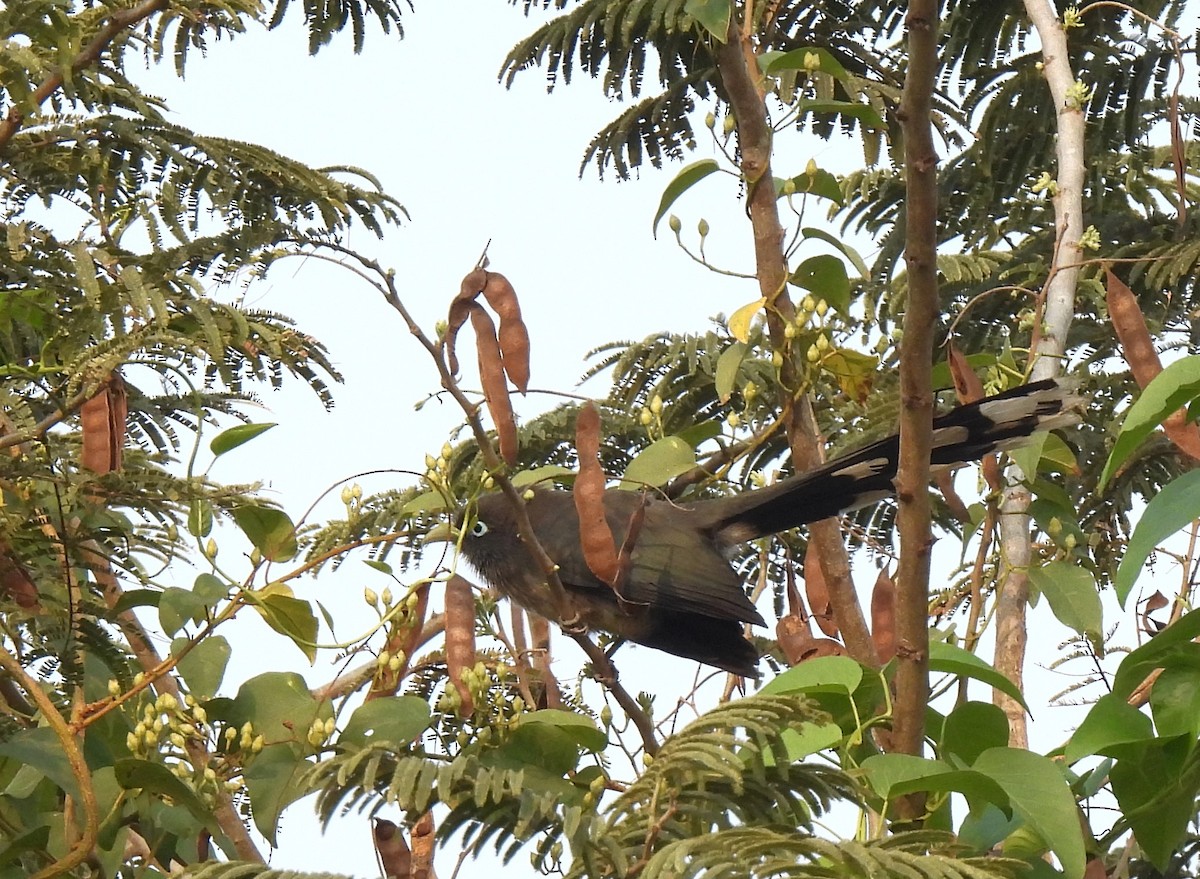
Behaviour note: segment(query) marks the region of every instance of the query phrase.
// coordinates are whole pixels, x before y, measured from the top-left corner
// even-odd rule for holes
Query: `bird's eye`
[[[481,520],[476,520],[472,526],[470,532],[473,537],[481,537],[488,533],[488,526]]]

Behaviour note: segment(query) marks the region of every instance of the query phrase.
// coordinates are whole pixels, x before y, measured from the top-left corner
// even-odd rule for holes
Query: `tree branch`
[[[1084,141],[1085,120],[1079,101],[1068,97],[1076,78],[1070,66],[1066,36],[1054,4],[1048,0],[1024,0],[1024,8],[1042,44],[1044,72],[1056,110],[1056,191],[1053,198],[1057,236],[1046,285],[1041,296],[1039,321],[1034,331],[1031,378],[1037,380],[1058,375],[1074,308],[1075,291],[1080,270],[1080,239],[1083,231]],[[1023,671],[1027,640],[1028,568],[1032,560],[1031,529],[1027,511],[1032,497],[1025,483],[1026,476],[1013,464],[1007,471],[999,522],[1001,567],[995,617],[996,625],[995,668],[1023,689]],[[1027,748],[1028,738],[1026,712],[1015,699],[993,690],[993,701],[1005,711],[1010,724],[1010,745]]]
[[[129,9],[114,12],[92,40],[71,62],[70,71],[77,72],[96,63],[113,40],[124,31],[154,14],[167,8],[170,0],[143,0],[145,1]],[[13,105],[4,121],[0,121],[0,152],[4,151],[11,140],[24,123],[26,114]],[[61,69],[57,69],[45,79],[31,95],[32,102],[38,107],[64,84],[64,75]]]
[[[0,648],[0,668],[18,682],[39,710],[45,722],[55,734],[62,748],[72,774],[79,788],[78,792],[84,814],[84,824],[81,835],[63,857],[34,875],[32,879],[47,879],[67,874],[91,855],[96,843],[99,829],[99,814],[91,777],[91,772],[84,758],[76,736],[40,685],[26,673],[19,660],[5,649]]]
[[[932,133],[931,109],[937,62],[938,10],[937,0],[912,0],[907,13],[907,67],[898,116],[903,127],[906,191],[905,205],[906,263],[909,283],[900,356],[900,384],[901,406],[899,458],[896,480],[900,553],[896,582],[897,674],[892,746],[899,752],[920,755],[923,749],[924,721],[929,695],[928,672],[928,594],[931,542],[930,460],[932,445],[933,394],[931,368],[935,325],[939,312],[937,270],[937,159]]]
[[[732,18],[726,42],[715,47],[716,67],[736,121],[742,173],[748,189],[747,211],[752,225],[759,288],[766,301],[766,320],[772,348],[783,356],[780,374],[781,420],[785,423],[796,473],[811,469],[824,459],[819,433],[808,397],[800,394],[803,372],[797,368],[797,355],[784,333],[796,313],[786,290],[788,271],[784,250],[785,232],[780,221],[771,168],[772,135],[765,100],[756,76],[757,62],[750,42]],[[827,519],[809,526],[809,542],[820,558],[836,621],[850,655],[867,665],[878,666],[878,659],[850,573],[849,559],[837,519]]]

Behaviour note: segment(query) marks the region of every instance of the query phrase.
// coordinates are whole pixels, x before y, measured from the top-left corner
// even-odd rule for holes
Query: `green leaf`
[[[838,257],[828,254],[822,254],[808,258],[801,263],[788,279],[791,284],[809,290],[827,302],[831,306],[844,314],[850,304],[851,288],[844,263]]]
[[[351,744],[363,746],[376,741],[404,745],[414,740],[428,727],[432,715],[428,703],[419,697],[407,696],[377,698],[363,704],[354,711],[338,739],[338,744]]]
[[[719,400],[723,404],[727,403],[735,388],[737,375],[748,350],[748,345],[741,341],[735,341],[721,353],[718,359],[715,371],[715,387]]]
[[[444,495],[440,492],[433,490],[420,493],[409,499],[402,507],[399,514],[401,518],[424,513],[438,513],[447,509],[447,503]]]
[[[318,632],[318,622],[310,603],[281,592],[272,592],[265,594],[248,592],[244,593],[272,629],[290,638],[312,663],[316,659],[316,640]]]
[[[732,13],[732,0],[686,0],[684,7],[684,12],[698,22],[718,42],[723,43],[727,41],[729,24]]]
[[[1141,444],[1143,440],[1169,416],[1179,409],[1189,405],[1200,396],[1200,355],[1192,355],[1176,361],[1168,366],[1148,384],[1126,414],[1112,451],[1101,475],[1098,490],[1102,489],[1116,471]]]
[[[707,420],[682,429],[675,435],[693,448],[697,448],[703,443],[708,440],[721,435],[724,422],[719,420]]]
[[[640,490],[648,486],[661,486],[673,478],[692,469],[697,465],[693,447],[678,436],[667,436],[656,441],[637,454],[629,464],[618,487],[625,490]]]
[[[372,559],[363,559],[364,563],[375,570],[390,576],[393,575],[393,569],[391,565],[383,561]]]
[[[972,764],[982,752],[990,748],[1005,746],[1009,739],[1009,725],[1007,716],[1001,708],[989,702],[968,701],[956,707],[946,718],[939,741],[939,755],[952,754],[968,765]]]
[[[23,773],[33,773],[48,779],[72,797],[79,799],[79,789],[61,742],[55,733],[48,726],[19,730],[6,740],[0,743],[0,756],[11,758],[19,764]],[[16,796],[24,796],[15,790],[5,790]],[[14,778],[10,788],[19,780]]]
[[[1110,693],[1101,696],[1089,711],[1066,745],[1064,758],[1072,763],[1087,756],[1096,755],[1117,756],[1122,750],[1120,746],[1151,741],[1155,735],[1151,720],[1147,715],[1130,705],[1125,698]]]
[[[573,480],[577,475],[576,471],[560,465],[546,465],[532,469],[520,471],[511,477],[511,481],[514,487],[519,488],[562,480]]]
[[[573,712],[555,709],[543,709],[521,715],[519,719],[520,725],[545,726],[552,726],[562,731],[576,744],[590,752],[600,753],[608,744],[608,735],[600,730],[590,718]]]
[[[1192,640],[1200,635],[1200,610],[1192,610],[1167,628],[1127,655],[1121,662],[1113,679],[1112,694],[1124,700],[1156,669],[1175,664],[1191,664]]]
[[[0,865],[7,865],[14,861],[21,855],[27,852],[36,852],[45,848],[49,839],[50,828],[49,824],[43,824],[16,836],[7,838],[7,843],[0,851]]]
[[[1028,711],[1028,707],[1019,689],[1006,677],[976,655],[954,645],[941,641],[931,641],[929,667],[931,673],[945,673],[977,679],[1010,696]]]
[[[207,607],[212,608],[227,597],[230,588],[226,582],[210,573],[201,573],[196,578],[193,584],[192,591]]]
[[[850,101],[805,99],[801,99],[796,105],[801,115],[811,111],[814,115],[827,114],[858,119],[864,128],[875,129],[882,129],[886,128],[884,121],[877,111],[868,104]]]
[[[211,698],[217,693],[231,655],[231,648],[227,640],[221,635],[209,635],[197,644],[178,661],[177,668],[187,685],[190,693],[196,698],[203,701]],[[190,641],[184,637],[172,642],[172,653],[177,655]]]
[[[273,847],[278,847],[277,834],[279,816],[284,808],[306,793],[296,782],[309,763],[297,756],[289,746],[281,744],[266,747],[250,761],[243,773],[243,777],[250,800],[255,825]]]
[[[775,178],[774,182],[777,199],[789,195],[811,195],[829,200],[841,206],[845,204],[841,186],[836,176],[829,172],[818,168],[814,169],[789,178]],[[786,184],[790,181],[794,191],[790,193],[786,192]]]
[[[1166,484],[1148,503],[1130,539],[1113,581],[1114,589],[1119,602],[1123,606],[1147,558],[1163,540],[1187,526],[1200,515],[1200,470],[1192,470]]]
[[[275,427],[277,423],[262,423],[260,424],[243,424],[228,429],[222,432],[211,441],[210,446],[211,452],[218,457],[238,447]]]
[[[1066,626],[1098,643],[1102,640],[1102,608],[1098,588],[1092,573],[1082,566],[1061,560],[1055,560],[1041,566],[1033,567],[1028,571],[1032,585],[1045,595],[1056,618]]]
[[[1046,842],[1058,858],[1067,879],[1082,879],[1085,865],[1085,850],[1076,801],[1058,764],[1048,758],[1023,749],[1001,747],[985,750],[972,766],[974,770],[994,780],[1005,792],[1013,808]]]
[[[242,506],[234,509],[232,513],[235,522],[265,559],[274,562],[282,562],[293,558],[298,550],[294,525],[286,513],[280,510],[261,506]]]
[[[303,678],[294,672],[266,672],[244,682],[233,699],[211,708],[210,715],[219,710],[229,723],[238,727],[249,721],[257,734],[262,734],[267,742],[286,742],[300,754],[311,753],[312,747],[307,741],[306,736],[315,719],[325,720],[332,715],[332,708],[328,701],[317,701],[310,693]]]
[[[204,601],[191,590],[174,587],[166,587],[162,592],[158,606],[160,623],[166,635],[171,636],[180,630],[187,621],[199,622],[205,619],[207,611]]]
[[[815,239],[823,241],[833,246],[847,258],[860,277],[867,278],[871,277],[871,271],[860,254],[844,240],[825,230],[813,227],[803,227],[801,231],[804,239],[809,240]],[[988,359],[985,354],[984,359]]]
[[[211,505],[207,500],[197,498],[192,500],[189,506],[189,513],[187,527],[190,534],[196,537],[206,537],[211,531],[213,520],[213,513]]]
[[[656,236],[658,224],[666,214],[673,203],[686,191],[701,180],[719,170],[719,164],[714,159],[703,159],[684,167],[667,186],[662,195],[658,209],[654,217],[652,228],[652,233]],[[726,10],[726,23],[728,20],[728,0],[723,0]]]
[[[828,50],[816,47],[802,47],[780,54],[773,55],[766,64],[765,73],[772,75],[791,70],[810,70],[811,58],[815,55],[817,62],[816,69],[845,83],[849,78],[846,70]]]
[[[895,753],[873,755],[864,760],[861,767],[871,785],[882,798],[891,799],[919,791],[934,792],[957,792],[963,794],[974,808],[986,802],[1008,811],[1008,798],[1002,788],[987,776],[970,770],[957,769],[944,762],[911,755]]]
[[[852,695],[863,681],[863,667],[857,662],[847,657],[832,656],[815,658],[785,671],[768,682],[760,691],[765,694],[778,694],[830,692]]]
[[[1200,665],[1172,665],[1164,670],[1154,683],[1150,696],[1154,724],[1159,736],[1165,737],[1183,735],[1194,742],[1200,734]],[[1200,660],[1200,649],[1191,649],[1193,660]]]
[[[158,607],[161,597],[161,591],[154,589],[131,589],[124,592],[113,607],[110,616],[115,617],[125,611],[141,607]]]
[[[186,807],[193,817],[203,823],[208,824],[212,822],[211,812],[190,787],[162,764],[134,758],[127,758],[115,761],[114,768],[116,781],[124,790],[133,790],[142,789]]]
[[[738,342],[747,343],[752,322],[766,303],[766,298],[760,298],[737,309],[728,319],[727,324],[730,333]]]
[[[1195,804],[1198,792],[1194,759],[1188,759],[1194,743],[1177,737],[1169,740],[1157,739],[1138,748],[1133,754],[1118,760],[1109,773],[1112,790],[1122,813],[1132,829],[1140,847],[1159,871],[1166,872],[1172,856],[1188,833],[1188,827],[1195,814]]]
[[[788,761],[797,762],[812,754],[837,746],[845,737],[840,727],[833,723],[815,724],[806,722],[798,729],[787,729],[783,731],[781,738]],[[769,753],[764,755],[768,765],[774,765]]]

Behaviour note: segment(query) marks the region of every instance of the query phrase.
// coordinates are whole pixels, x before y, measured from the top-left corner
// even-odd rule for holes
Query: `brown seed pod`
[[[782,651],[789,665],[794,666],[801,662],[805,656],[811,650],[815,640],[810,629],[808,622],[795,613],[789,613],[779,619],[776,628],[776,637]]]
[[[1162,371],[1162,365],[1145,322],[1141,308],[1132,290],[1106,267],[1106,301],[1111,320],[1134,378],[1139,387],[1143,388]],[[1175,445],[1187,455],[1200,460],[1200,429],[1195,422],[1189,422],[1186,410],[1181,408],[1167,417],[1162,424],[1163,430]]]
[[[813,619],[824,634],[831,636],[837,635],[838,631],[824,574],[819,561],[819,556],[811,547],[806,551],[803,573],[805,584],[805,590]]]
[[[464,277],[460,285],[460,291],[451,302],[444,341],[447,357],[447,363],[452,373],[456,375],[460,371],[456,350],[457,335],[469,316],[474,302],[486,282],[488,273],[482,269],[476,269]]]
[[[120,469],[126,432],[127,406],[127,397],[123,380],[115,371],[97,393],[83,404],[80,410],[82,437],[81,465],[99,475]]]
[[[470,314],[473,327],[475,332],[481,382],[487,406],[496,429],[501,457],[511,466],[516,466],[518,455],[518,435],[501,354],[495,333],[495,326],[483,307],[471,302]]]
[[[886,663],[895,656],[896,650],[895,595],[895,583],[886,566],[879,573],[873,589],[871,601],[871,635],[880,663]]]
[[[970,366],[966,357],[951,341],[948,345],[948,362],[957,397],[960,403],[965,404],[974,403],[984,397],[984,389],[978,376]]]
[[[390,632],[385,647],[390,655],[403,657],[403,662],[398,669],[384,668],[377,671],[366,697],[366,701],[395,695],[412,661],[413,656],[419,646],[427,612],[429,595],[429,584],[425,583],[415,590],[417,601],[405,616],[402,625],[395,626]]]
[[[620,564],[614,538],[605,516],[603,498],[605,490],[605,476],[599,462],[600,417],[594,405],[590,401],[580,409],[576,423],[576,443],[581,471],[574,482],[573,495],[579,522],[581,545],[587,565],[598,578],[616,588],[620,571]]]
[[[473,669],[476,661],[475,634],[475,605],[473,591],[469,581],[456,574],[446,582],[445,591],[446,618],[445,637],[447,664],[449,679],[461,698],[460,715],[468,716],[474,713],[472,694],[462,675],[463,671]]]
[[[385,875],[399,877],[409,877],[411,873],[411,852],[400,827],[392,821],[376,818],[372,828],[373,843]]]
[[[503,361],[506,372],[515,387],[523,394],[527,392],[530,374],[530,342],[527,328],[523,321],[519,304],[514,288],[504,275],[488,271],[482,293],[499,318],[499,342],[503,355]]]

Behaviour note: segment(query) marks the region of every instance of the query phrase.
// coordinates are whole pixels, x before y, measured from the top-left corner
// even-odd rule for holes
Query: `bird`
[[[704,664],[744,677],[758,677],[758,651],[744,635],[745,624],[766,625],[729,560],[738,544],[781,532],[892,496],[899,457],[899,437],[895,434],[766,487],[726,496],[679,503],[651,493],[611,488],[603,493],[605,516],[617,546],[623,547],[631,523],[637,517],[629,565],[617,591],[590,570],[583,553],[574,498],[570,491],[537,487],[525,493],[525,505],[536,539],[554,563],[574,614],[573,624]],[[1021,445],[1035,432],[1067,427],[1077,422],[1079,400],[1068,383],[1050,379],[1027,384],[953,409],[933,420],[931,466],[944,467],[974,461],[989,453]],[[553,620],[561,617],[543,570],[520,537],[514,507],[502,493],[488,493],[456,516],[462,555],[487,585],[525,608]]]

